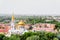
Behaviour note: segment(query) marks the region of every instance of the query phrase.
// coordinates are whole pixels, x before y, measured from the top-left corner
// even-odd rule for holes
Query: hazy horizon
[[[3,14],[11,15],[13,13],[16,15],[50,15],[54,16],[55,15],[59,16],[60,14],[60,0],[0,0],[0,15],[5,15]]]

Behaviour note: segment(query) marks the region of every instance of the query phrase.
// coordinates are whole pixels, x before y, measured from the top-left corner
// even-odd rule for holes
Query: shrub
[[[27,32],[21,35],[22,36],[14,34],[13,34],[9,37],[7,37],[2,34],[0,34],[0,40],[58,40],[59,37],[60,39],[60,33],[58,34],[57,34],[50,32],[46,32],[42,31],[40,32]]]
[[[37,32],[37,36],[38,35],[40,40],[48,40],[48,38],[46,34],[46,32],[42,31],[41,32]]]
[[[20,36],[21,40],[26,40],[26,38],[32,36],[36,34],[37,33],[31,32],[28,32],[24,33],[22,36],[21,34],[21,38]]]
[[[43,31],[39,32],[27,32],[22,35],[21,34],[21,38],[20,36],[21,40],[26,40],[27,37],[28,39],[28,37],[36,35],[39,36],[39,40],[53,40],[54,37],[56,37],[56,34],[51,32],[46,32]]]
[[[5,35],[1,34],[0,35],[0,40],[3,40],[3,37],[5,37]]]
[[[49,40],[53,40],[54,37],[56,37],[56,34],[51,32],[49,32],[45,35],[47,36]]]
[[[39,40],[39,36],[31,36],[26,39],[27,40]]]
[[[20,37],[17,35],[11,35],[11,37],[9,37],[9,40],[20,40]]]
[[[53,40],[60,40],[58,38],[54,38]]]
[[[9,40],[9,38],[7,37],[3,37],[3,40]]]

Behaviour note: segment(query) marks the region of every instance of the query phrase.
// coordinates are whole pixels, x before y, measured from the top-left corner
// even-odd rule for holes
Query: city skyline
[[[6,14],[10,15],[14,12],[15,15],[58,15],[59,17],[60,13],[59,15],[60,11],[60,8],[59,3],[60,5],[60,0],[0,0],[0,14],[3,14],[1,15]]]

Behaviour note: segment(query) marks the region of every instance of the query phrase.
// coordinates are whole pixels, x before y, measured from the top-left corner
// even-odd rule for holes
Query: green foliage
[[[57,30],[59,28],[60,30],[60,22],[57,22],[56,25]]]
[[[20,40],[25,40],[29,37],[36,35],[39,36],[39,40],[53,40],[54,37],[56,37],[56,34],[51,32],[46,32],[42,31],[40,32],[28,32],[24,34],[20,37],[22,39]]]
[[[32,36],[36,34],[37,33],[31,32],[28,32],[24,33],[22,36],[21,34],[21,38],[20,36],[21,40],[26,40],[26,38]]]
[[[55,33],[49,32],[45,35],[49,38],[47,39],[52,40],[50,39],[54,40],[52,39],[57,36]]]
[[[2,34],[0,34],[0,40],[3,40],[3,37],[6,37]]]
[[[20,40],[20,35],[12,35],[9,37],[3,37],[3,40]]]
[[[12,36],[8,39],[11,40],[20,40],[20,37],[17,35],[10,35]]]
[[[53,40],[60,40],[58,38],[54,38]]]
[[[39,40],[39,36],[31,36],[26,39],[27,40]]]
[[[57,40],[57,38],[60,38],[60,36],[57,34],[50,32],[46,32],[43,31],[39,32],[27,32],[21,35],[12,34],[10,37],[7,37],[2,34],[0,34],[0,40]]]
[[[41,40],[48,40],[48,38],[46,34],[46,32],[42,31],[40,32],[36,32],[40,39]]]
[[[9,40],[9,37],[3,37],[3,40]]]

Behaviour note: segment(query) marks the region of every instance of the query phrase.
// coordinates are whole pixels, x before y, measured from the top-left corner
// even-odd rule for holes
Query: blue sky
[[[12,14],[14,11],[14,14],[21,15],[60,15],[60,0],[0,0],[0,14]]]

